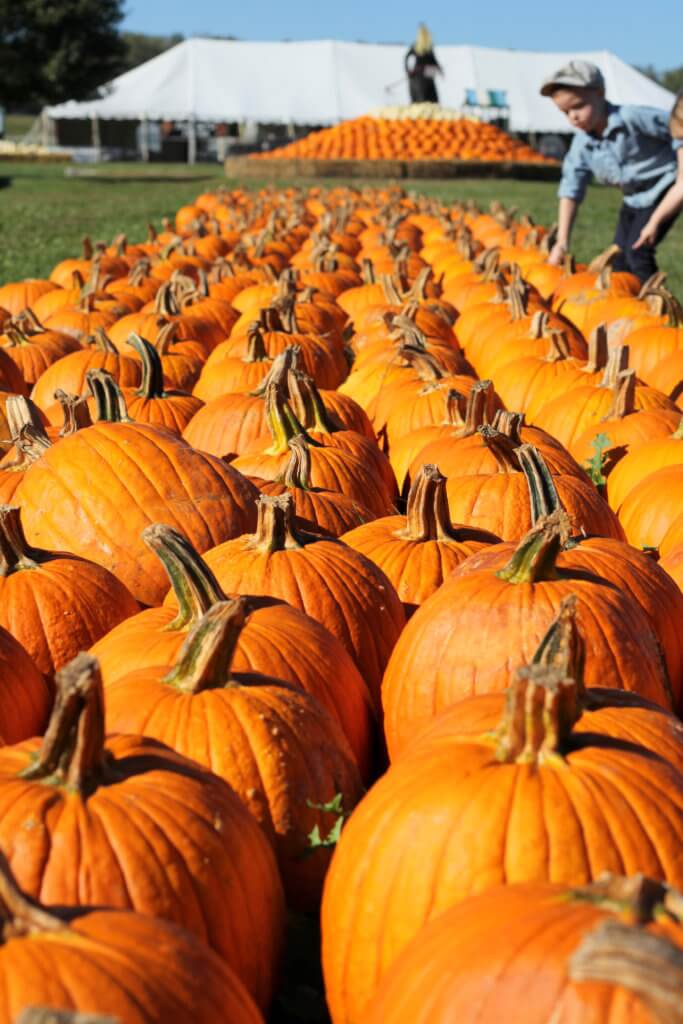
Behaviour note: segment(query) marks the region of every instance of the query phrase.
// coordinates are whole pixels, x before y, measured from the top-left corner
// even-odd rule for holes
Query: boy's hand
[[[649,220],[642,230],[637,240],[633,245],[632,249],[637,249],[645,245],[655,246],[657,239],[658,227],[657,223]]]
[[[567,252],[567,248],[564,244],[557,242],[552,248],[548,257],[547,262],[552,266],[561,266],[563,263]]]

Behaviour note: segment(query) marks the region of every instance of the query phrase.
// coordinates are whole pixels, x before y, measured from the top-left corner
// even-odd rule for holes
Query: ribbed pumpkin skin
[[[607,486],[607,495],[610,506],[617,511],[628,495],[641,481],[644,477],[657,470],[673,465],[683,465],[683,430],[681,436],[677,438],[671,435],[667,437],[647,440],[637,445],[634,444],[609,474]]]
[[[31,307],[40,296],[56,289],[57,285],[50,281],[43,279],[31,278],[16,282],[10,282],[0,287],[0,307],[7,310],[14,317],[27,308]]]
[[[144,528],[154,522],[165,522],[183,531],[200,553],[220,542],[243,533],[254,525],[256,488],[233,469],[214,457],[197,452],[180,439],[153,427],[122,423],[99,423],[75,433],[47,451],[24,475],[17,497],[29,544],[56,550],[65,550],[92,560],[113,572],[142,604],[159,604],[168,587],[162,566],[139,538]]]
[[[619,518],[629,543],[640,548],[659,548],[668,530],[680,513],[683,494],[683,463],[659,469],[649,474],[631,490],[619,509]]]
[[[403,604],[407,619],[434,593],[464,559],[497,539],[493,536],[465,528],[458,528],[458,540],[417,540],[400,536],[406,527],[406,516],[393,516],[382,518],[355,528],[342,536],[341,540],[376,564],[390,580]]]
[[[415,613],[400,637],[385,671],[382,687],[386,741],[392,760],[399,755],[414,734],[442,709],[469,695],[506,690],[511,681],[513,667],[530,662],[563,597],[573,593],[577,599],[577,620],[586,641],[586,679],[610,688],[632,690],[666,708],[671,706],[667,691],[668,683],[657,642],[645,614],[628,595],[580,570],[563,572],[561,578],[534,583],[510,584],[496,577],[492,569],[468,572],[465,564]],[[493,547],[473,558],[488,557]]]
[[[203,406],[202,400],[190,394],[184,394],[180,392],[169,391],[161,398],[154,397],[149,399],[139,395],[135,389],[124,389],[124,396],[126,400],[129,416],[137,423],[166,428],[176,435],[181,435],[193,417]]]
[[[339,538],[355,528],[376,520],[377,514],[371,511],[358,501],[340,492],[315,488],[289,487],[282,483],[252,478],[253,482],[263,494],[278,496],[285,493],[290,493],[294,499],[295,515],[301,522],[305,529],[335,538]]]
[[[324,836],[336,820],[308,804],[324,804],[342,793],[344,809],[349,812],[361,796],[360,775],[340,727],[315,699],[268,676],[231,673],[229,686],[191,695],[163,682],[169,667],[141,669],[122,678],[107,688],[106,698],[108,730],[129,733],[144,728],[145,734],[162,742],[224,779],[263,829],[276,854],[289,905],[314,912],[318,905],[331,850],[311,851],[308,836],[316,824]]]
[[[0,745],[17,743],[43,733],[47,723],[52,704],[52,698],[46,681],[23,646],[5,628],[0,628]]]
[[[263,399],[250,395],[232,394],[223,396],[207,403],[193,417],[183,431],[183,438],[195,448],[230,461],[243,452],[249,444],[267,431]]]
[[[281,602],[271,602],[266,598],[249,602],[255,605],[240,633],[232,663],[234,671],[241,674],[254,672],[276,677],[315,697],[341,725],[364,778],[368,776],[373,712],[367,687],[343,645],[315,620],[298,609]],[[129,673],[150,667],[173,664],[187,635],[187,629],[173,630],[167,628],[177,614],[172,608],[164,607],[145,610],[123,622],[94,645],[91,652],[98,659],[105,687],[110,686]]]
[[[139,605],[128,590],[114,575],[93,562],[64,554],[41,561],[37,568],[20,570],[0,579],[0,623],[23,645],[40,671],[49,678],[82,650],[86,650],[119,623],[139,611]]]
[[[5,942],[0,950],[0,1024],[14,1024],[25,1006],[48,1006],[54,1010],[95,1011],[130,1024],[156,1024],[160,1021],[191,1021],[195,1024],[215,1024],[219,1020],[228,1020],[233,1024],[262,1024],[263,1018],[247,992],[227,963],[191,934],[168,923],[139,914],[110,911],[91,911],[75,920],[64,931],[37,933]]]
[[[601,737],[586,737],[563,759],[536,764],[502,764],[496,759],[494,742],[484,740],[422,746],[393,765],[358,806],[343,831],[327,877],[322,908],[323,962],[328,1004],[334,1024],[353,1024],[366,1020],[365,1011],[383,975],[425,923],[470,896],[501,883],[552,881],[574,886],[588,883],[606,870],[630,875],[638,871],[680,887],[683,876],[683,778],[669,764],[642,748],[624,747]]]
[[[603,921],[615,918],[614,914],[572,894],[566,887],[537,882],[494,888],[451,909],[420,931],[389,971],[363,1019],[364,1024],[446,1024],[497,1024],[510,1019],[510,1007],[523,1006],[525,1024],[655,1024],[660,1020],[635,993],[622,986],[595,982],[572,982],[567,975],[568,961],[583,939]],[[669,938],[680,947],[683,943],[681,925],[662,920],[646,926],[649,933]]]
[[[626,543],[607,538],[583,538],[559,553],[557,560],[558,570],[583,573],[584,579],[599,577],[623,592],[642,609],[658,641],[671,684],[676,712],[680,712],[683,700],[683,636],[679,627],[683,619],[683,601],[653,558]],[[485,570],[496,571],[504,567],[514,550],[514,543],[487,548],[461,563],[463,573]],[[597,675],[591,683],[603,683]]]
[[[341,641],[353,659],[374,700],[378,703],[382,673],[405,622],[404,612],[397,594],[385,575],[368,559],[339,541],[320,539],[301,547],[271,553],[255,547],[252,537],[246,536],[223,544],[206,552],[204,558],[227,594],[256,594],[278,597],[311,615]],[[173,596],[168,595],[163,604],[175,607]]]
[[[56,361],[44,372],[36,383],[31,394],[32,400],[44,411],[54,405],[54,392],[60,388],[69,394],[82,395],[88,392],[86,377],[87,370],[101,369],[111,374],[121,387],[136,386],[141,383],[141,363],[130,357],[91,348],[86,348],[69,354]]]
[[[48,783],[19,778],[41,746],[38,739],[0,749],[0,845],[21,888],[31,897],[53,906],[108,906],[162,917],[188,929],[222,955],[261,1005],[266,1005],[272,989],[272,965],[276,962],[283,919],[282,890],[271,849],[232,791],[223,782],[153,740],[138,736],[115,736],[108,739],[105,748],[115,760],[113,782],[99,786],[85,798]],[[225,913],[230,905],[244,907],[243,914]]]

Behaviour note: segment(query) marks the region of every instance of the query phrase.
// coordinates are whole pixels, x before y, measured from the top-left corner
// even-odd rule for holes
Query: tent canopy
[[[327,41],[277,42],[245,42],[194,38],[185,41],[119,77],[103,88],[99,99],[81,102],[70,101],[46,109],[52,118],[155,119],[276,123],[327,124],[359,116],[379,105],[408,102],[407,83],[402,82],[404,46]],[[573,53],[547,53],[466,46],[438,46],[436,53],[445,75],[437,82],[442,105],[460,109],[467,89],[507,90],[511,130],[543,132],[568,131],[567,120],[538,91],[540,82],[573,56],[595,62],[604,73],[608,96],[613,102],[671,108],[674,98],[672,94],[608,51]]]

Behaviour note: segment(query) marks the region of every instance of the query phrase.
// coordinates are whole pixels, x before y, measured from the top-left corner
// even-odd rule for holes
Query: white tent
[[[407,85],[402,83],[404,46],[321,41],[304,42],[245,42],[191,38],[113,80],[95,101],[70,101],[45,110],[54,119],[84,118],[260,122],[265,123],[328,124],[364,114],[373,107],[392,102],[407,102]],[[441,104],[460,109],[467,89],[507,91],[512,131],[552,132],[568,130],[567,122],[550,101],[538,95],[540,81],[573,56],[589,60],[599,65],[605,77],[608,97],[617,103],[634,103],[668,108],[673,104],[674,96],[610,52],[550,53],[463,46],[437,46],[436,54],[445,74],[438,82]]]

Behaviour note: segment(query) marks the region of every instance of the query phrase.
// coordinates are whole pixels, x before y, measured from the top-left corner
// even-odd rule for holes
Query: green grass
[[[0,162],[0,185],[7,181],[6,187],[0,187],[0,227],[3,243],[0,247],[0,283],[32,276],[46,276],[57,261],[80,252],[80,240],[86,233],[95,240],[108,239],[123,231],[132,242],[143,239],[148,221],[159,227],[163,216],[172,216],[178,207],[191,201],[199,192],[222,185],[235,186],[237,182],[226,179],[219,164],[199,165],[193,168],[176,165],[102,164],[99,170],[128,175],[129,179],[114,181],[66,177],[64,165]],[[556,216],[556,184],[501,180],[464,179],[460,180],[406,182],[405,187],[447,201],[472,198],[485,206],[494,198],[530,214],[538,223],[551,224]],[[592,187],[580,212],[574,236],[574,252],[579,260],[589,259],[610,244],[621,198],[616,189]],[[683,217],[659,249],[660,267],[669,273],[668,285],[683,299]],[[158,180],[163,175],[173,176],[176,180]],[[249,188],[259,188],[258,183],[249,183]],[[305,186],[312,182],[297,182]]]
[[[15,141],[20,141],[31,128],[35,120],[35,115],[13,114],[6,114],[5,119],[5,138]]]

